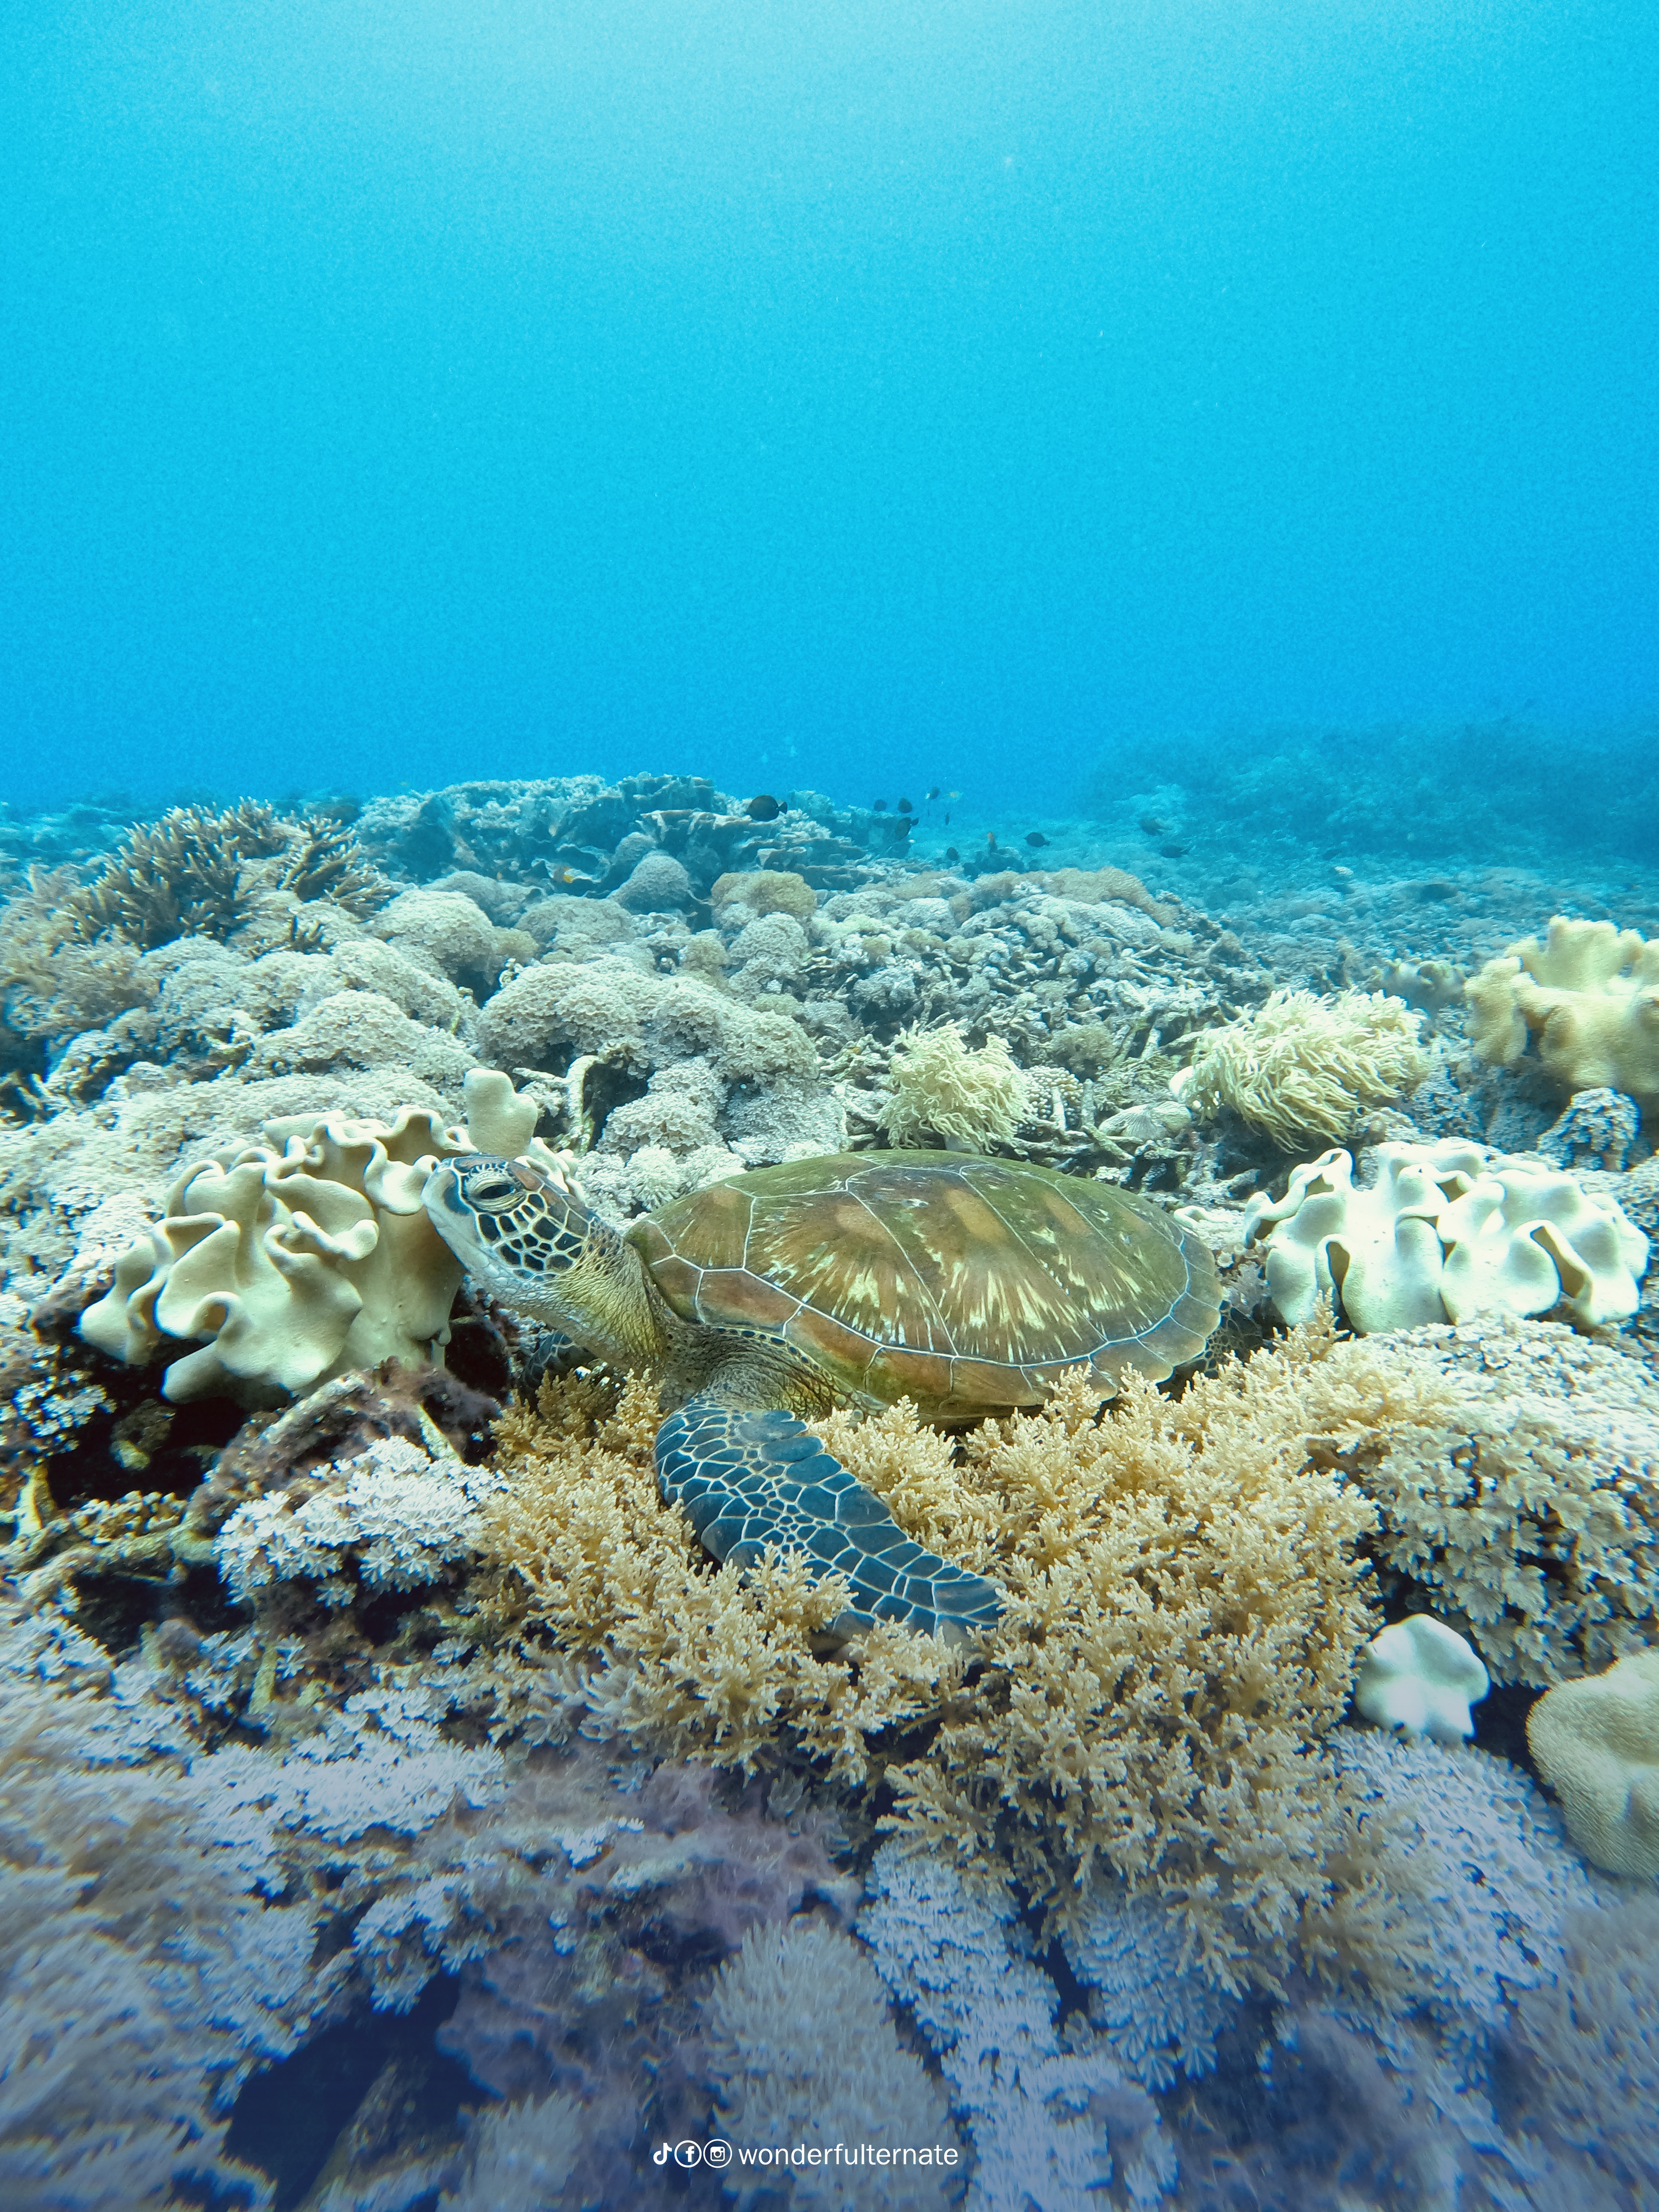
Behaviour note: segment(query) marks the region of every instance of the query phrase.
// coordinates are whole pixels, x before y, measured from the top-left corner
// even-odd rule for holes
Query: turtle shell
[[[668,1303],[680,1317],[722,1329],[777,1336],[797,1349],[847,1398],[880,1405],[907,1395],[932,1419],[1041,1403],[1060,1371],[1086,1361],[1112,1383],[1128,1368],[1158,1379],[1201,1349],[1218,1320],[1219,1293],[1213,1261],[1203,1243],[1156,1206],[1118,1188],[1012,1161],[933,1152],[837,1155],[762,1170],[693,1194],[637,1223],[629,1233]]]

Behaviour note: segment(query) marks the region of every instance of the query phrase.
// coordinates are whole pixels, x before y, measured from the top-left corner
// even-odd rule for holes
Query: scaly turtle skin
[[[1129,1368],[1158,1379],[1200,1351],[1219,1316],[1216,1270],[1206,1248],[1160,1209],[1121,1189],[1015,1162],[931,1152],[840,1155],[760,1170],[684,1198],[620,1235],[591,1216],[553,1169],[532,1160],[466,1156],[437,1168],[425,1193],[429,1218],[471,1273],[504,1301],[620,1364],[654,1371],[671,1413],[659,1433],[656,1463],[664,1498],[683,1504],[714,1555],[752,1564],[771,1546],[805,1550],[818,1571],[845,1574],[854,1601],[836,1626],[843,1634],[884,1618],[935,1632],[988,1627],[1000,1609],[994,1586],[916,1546],[802,1424],[842,1402],[880,1407],[906,1395],[928,1419],[963,1420],[1040,1404],[1063,1370],[1086,1363],[1109,1385]]]

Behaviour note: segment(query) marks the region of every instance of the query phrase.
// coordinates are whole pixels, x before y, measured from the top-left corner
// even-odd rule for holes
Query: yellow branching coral
[[[798,1747],[845,1779],[863,1780],[870,1767],[868,1737],[935,1711],[963,1680],[967,1655],[896,1626],[878,1626],[853,1650],[817,1657],[812,1648],[850,1597],[839,1577],[813,1583],[802,1561],[781,1559],[752,1569],[712,1565],[683,1511],[661,1504],[651,1453],[659,1416],[649,1386],[632,1380],[618,1395],[590,1378],[543,1382],[535,1411],[514,1406],[496,1431],[511,1490],[486,1516],[485,1541],[526,1586],[532,1610],[568,1649],[604,1658],[590,1686],[596,1709],[614,1729],[658,1747],[752,1771]]]
[[[957,1024],[949,1021],[933,1030],[906,1031],[894,1048],[890,1065],[891,1096],[878,1122],[895,1149],[905,1149],[939,1138],[965,1150],[981,1151],[994,1143],[1010,1144],[1029,1107],[1026,1079],[1010,1053],[1005,1038],[991,1036],[983,1048],[969,1049]]]
[[[1423,1017],[1398,999],[1378,993],[1346,992],[1323,998],[1305,990],[1279,990],[1250,1015],[1201,1033],[1188,1068],[1175,1080],[1179,1097],[1200,1120],[1229,1107],[1290,1152],[1309,1133],[1336,1138],[1351,1131],[1364,1112],[1413,1090],[1427,1073],[1428,1063],[1419,1042]]]
[[[1132,1377],[1103,1418],[1097,1389],[1076,1378],[1042,1411],[951,1440],[920,1426],[906,1404],[870,1419],[837,1413],[815,1427],[854,1475],[882,1496],[908,1534],[997,1581],[1008,1599],[1000,1626],[969,1655],[884,1626],[843,1652],[815,1656],[812,1643],[842,1601],[832,1583],[812,1589],[788,1559],[746,1574],[708,1565],[682,1516],[659,1504],[649,1455],[655,1410],[637,1384],[611,1401],[591,1381],[544,1385],[536,1413],[515,1408],[497,1431],[512,1484],[489,1518],[494,1547],[526,1589],[530,1609],[569,1648],[603,1658],[591,1686],[601,1717],[640,1741],[750,1768],[804,1750],[851,1783],[876,1778],[899,1730],[927,1729],[922,1750],[885,1772],[905,1833],[1006,1869],[1064,1922],[1097,1864],[1179,1903],[1199,1965],[1224,1984],[1294,1954],[1322,1968],[1385,1955],[1388,1913],[1361,1808],[1317,1743],[1344,1709],[1357,1654],[1374,1629],[1358,1542],[1376,1523],[1369,1502],[1310,1457],[1310,1440],[1387,1419],[1399,1391],[1384,1348],[1340,1345],[1324,1315],[1276,1350],[1192,1385],[1178,1402]]]
[[[1644,941],[1636,930],[1619,930],[1612,924],[1556,915],[1542,941],[1534,936],[1510,945],[1504,955],[1489,961],[1464,989],[1472,1010],[1473,1048],[1480,1058],[1511,1069],[1520,1064],[1534,1038],[1544,1068],[1565,1093],[1607,1086],[1637,1098],[1650,1110],[1659,1099],[1659,939]]]

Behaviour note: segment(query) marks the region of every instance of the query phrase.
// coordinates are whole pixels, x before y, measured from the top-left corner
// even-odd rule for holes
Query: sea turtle
[[[994,1585],[917,1546],[802,1424],[841,1403],[877,1407],[908,1396],[924,1418],[948,1423],[1040,1404],[1061,1371],[1085,1362],[1112,1382],[1128,1367],[1158,1379],[1202,1349],[1219,1316],[1216,1271],[1206,1246],[1158,1207],[1118,1188],[1009,1160],[935,1152],[894,1152],[823,1157],[754,1171],[683,1198],[620,1233],[590,1214],[556,1166],[532,1158],[465,1155],[436,1168],[424,1194],[430,1219],[477,1280],[504,1302],[617,1364],[656,1374],[668,1413],[655,1447],[662,1495],[683,1504],[714,1556],[752,1564],[771,1546],[802,1549],[817,1571],[844,1574],[854,1601],[835,1626],[843,1634],[882,1618],[934,1632],[988,1627],[1000,1609]]]

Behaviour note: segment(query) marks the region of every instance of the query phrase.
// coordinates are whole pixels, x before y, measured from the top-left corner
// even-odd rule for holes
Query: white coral
[[[491,1469],[469,1468],[457,1457],[437,1458],[403,1438],[379,1439],[354,1459],[335,1463],[320,1488],[298,1503],[293,1492],[272,1492],[247,1500],[228,1517],[216,1540],[216,1556],[222,1578],[240,1603],[278,1583],[311,1578],[331,1604],[349,1603],[358,1586],[376,1589],[417,1588],[472,1556],[479,1543],[479,1508],[501,1487],[501,1477]]]
[[[1059,1994],[1046,1975],[1010,1942],[1015,1906],[1007,1893],[971,1879],[944,1856],[908,1853],[896,1841],[878,1850],[871,1873],[872,1901],[860,1917],[859,1928],[895,2001],[908,2007],[939,2058],[955,2111],[974,2136],[976,2160],[967,2212],[1096,2212],[1113,2171],[1112,2151],[1089,2110],[1097,2097],[1136,2112],[1121,2179],[1133,2204],[1153,2204],[1175,2183],[1176,2162],[1149,2099],[1138,2098],[1103,2043],[1067,2049],[1054,2027]]]

